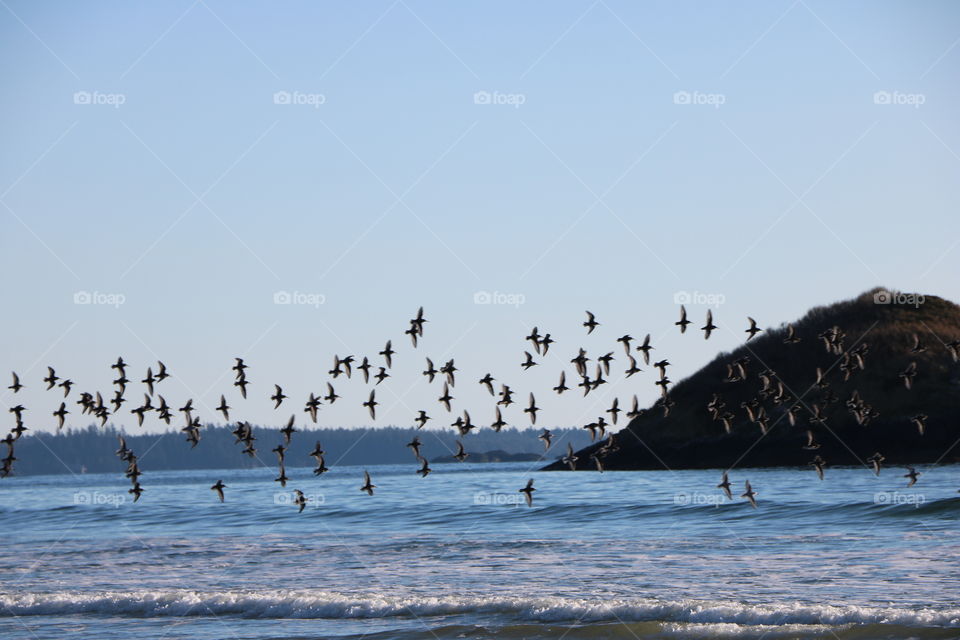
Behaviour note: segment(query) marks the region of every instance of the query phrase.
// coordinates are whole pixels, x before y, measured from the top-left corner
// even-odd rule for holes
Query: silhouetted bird
[[[218,479],[218,480],[211,488],[211,490],[215,491],[217,494],[221,503],[223,503],[225,499],[223,489],[227,487],[222,481]]]
[[[534,487],[534,479],[529,479],[525,487],[517,491],[524,494],[528,507],[532,507],[533,499],[533,492],[537,490]]]

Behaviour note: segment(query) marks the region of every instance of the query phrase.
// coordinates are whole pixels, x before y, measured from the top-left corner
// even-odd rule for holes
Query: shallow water
[[[957,466],[929,467],[916,486],[907,489],[900,469],[885,469],[878,479],[865,469],[829,468],[824,483],[808,470],[734,470],[735,497],[749,478],[758,494],[759,508],[721,498],[716,471],[569,473],[529,472],[529,464],[464,464],[438,465],[427,479],[414,475],[415,465],[369,467],[378,490],[372,498],[359,491],[363,468],[344,466],[316,479],[307,468],[290,469],[287,491],[272,481],[275,470],[154,472],[143,475],[144,497],[134,505],[121,474],[6,478],[0,484],[0,511],[5,525],[0,555],[0,637],[7,638],[347,638],[784,638],[960,638],[960,499]],[[532,476],[536,482],[534,506],[528,509],[517,491]],[[290,501],[293,487],[303,490],[312,500],[302,515]],[[226,503],[220,504],[209,487],[220,477],[228,486]]]

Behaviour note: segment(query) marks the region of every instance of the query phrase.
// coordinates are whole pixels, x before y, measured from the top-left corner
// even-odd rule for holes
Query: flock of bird
[[[378,407],[377,386],[391,376],[396,352],[388,339],[375,364],[368,357],[334,356],[330,377],[334,381],[343,376],[352,380],[356,371],[366,385],[373,385],[362,404],[374,421]],[[604,457],[619,448],[609,425],[617,425],[621,412],[628,420],[643,414],[635,393],[629,410],[623,410],[617,397],[600,418],[583,426],[600,445],[589,455],[591,467],[602,473]],[[94,416],[102,426],[121,412],[129,383],[127,365],[121,356],[111,367],[116,373],[112,396],[107,400],[100,391],[79,393],[80,414]],[[150,366],[141,382],[145,389],[142,403],[130,409],[141,427],[150,412],[170,426],[175,412],[161,393],[165,379],[172,377],[163,362],[157,362],[156,372]],[[612,351],[597,356],[591,376],[588,352],[582,347],[571,361],[584,397],[606,383],[616,354]],[[846,379],[865,366],[866,344],[846,350],[843,332],[835,326],[818,335],[829,352],[842,358],[840,369]],[[452,358],[438,368],[428,356],[423,374],[431,384],[440,379],[443,392],[436,400],[447,413],[452,413],[457,369]],[[763,384],[760,395],[779,405],[789,405],[786,415],[793,426],[804,405],[792,398],[774,372],[768,370],[758,375]],[[487,373],[477,381],[496,401],[491,429],[498,432],[507,425],[502,412],[515,403],[512,389]],[[638,357],[649,367],[653,348],[648,333],[639,344],[628,334],[617,339],[627,358],[626,379],[639,372]],[[10,408],[16,424],[2,441],[9,448],[0,468],[2,478],[13,472],[15,443],[28,430],[24,422],[25,407],[19,404]],[[69,413],[67,402],[75,383],[59,376],[50,366],[43,381],[47,391],[64,393],[58,408],[53,413],[60,431]],[[125,465],[135,503],[144,492],[138,458],[121,434],[116,454]],[[536,357],[545,357],[556,340],[534,328],[525,338],[531,345],[519,365],[524,372],[539,364]],[[281,440],[272,450],[278,457],[277,483],[286,488],[286,452],[297,429],[295,412],[280,431]],[[183,432],[192,449],[200,443],[203,426],[190,398],[176,412],[183,414]],[[310,393],[302,409],[316,425],[321,406],[334,404],[339,398],[332,381],[326,381],[326,394]],[[665,359],[653,363],[661,396],[656,404],[667,416],[673,404],[667,370],[671,363]],[[454,458],[462,462],[469,456],[461,439],[479,427],[466,409],[451,424],[460,436]],[[256,440],[251,423],[240,420],[232,430],[244,456],[257,457]],[[727,409],[721,395],[715,393],[706,407],[714,421],[720,422],[729,434],[735,415]],[[749,420],[766,433],[770,426],[766,410],[757,399],[741,404]],[[855,392],[846,405],[860,424],[866,424],[878,414]],[[416,349],[428,322],[421,307],[404,332]],[[247,363],[238,356],[233,366],[234,384],[243,400],[248,393]],[[746,380],[749,358],[743,357],[727,365],[726,383]],[[421,453],[422,442],[416,437],[407,445],[419,465],[415,472],[424,478],[432,472],[428,461]],[[322,446],[319,440],[310,455],[315,461],[314,475],[319,476],[329,471]],[[532,426],[536,424],[539,407],[532,391],[523,410]],[[898,375],[907,389],[911,389],[917,369],[915,361]],[[569,443],[561,462],[574,471],[580,459]],[[230,424],[232,408],[223,394],[215,410]],[[278,411],[288,397],[276,383],[270,399]],[[700,330],[708,340],[716,329],[710,309]],[[741,497],[757,508],[756,492],[747,479]],[[827,462],[818,454],[810,463],[822,481]],[[360,490],[373,497],[376,486],[366,470]],[[301,490],[295,488],[293,502],[302,513],[309,500]],[[552,392],[562,394],[571,391],[564,370]],[[588,310],[582,325],[590,335],[600,324]],[[763,331],[752,317],[748,317],[747,342]],[[433,418],[422,408],[413,420],[420,430]],[[676,325],[683,334],[691,323],[683,305]],[[717,486],[732,501],[733,495],[727,471]],[[807,430],[805,450],[815,451],[820,448],[812,430]],[[802,341],[790,324],[782,343],[789,345]],[[867,459],[878,476],[884,458],[879,452]],[[533,505],[534,479],[518,490]],[[553,445],[551,431],[545,428],[539,436],[547,452]],[[210,488],[223,503],[226,485],[220,479]],[[811,425],[825,421],[820,406],[812,405]],[[922,436],[927,416],[919,413],[911,419]],[[24,386],[16,372],[8,389],[17,394]],[[956,361],[960,358],[960,340],[946,344]],[[821,390],[829,386],[821,369],[816,369],[816,384]],[[913,355],[926,350],[919,337],[914,335]],[[921,473],[908,466],[909,487],[916,482]]]

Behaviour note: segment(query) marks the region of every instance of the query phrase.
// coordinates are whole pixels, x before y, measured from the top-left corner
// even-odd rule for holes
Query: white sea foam
[[[877,623],[910,626],[960,627],[960,609],[872,607],[791,604],[755,605],[687,600],[670,602],[645,599],[617,599],[604,601],[572,598],[458,597],[401,597],[373,594],[358,596],[319,591],[230,591],[207,593],[184,590],[161,591],[16,593],[0,594],[0,616],[100,614],[142,616],[213,616],[232,615],[256,618],[382,618],[400,616],[436,616],[466,614],[500,614],[526,621],[551,622],[575,621],[594,622],[603,621],[689,623],[700,625],[768,625],[779,628],[789,625],[840,625]]]

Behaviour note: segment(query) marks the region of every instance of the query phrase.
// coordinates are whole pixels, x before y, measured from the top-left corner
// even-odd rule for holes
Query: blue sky
[[[606,386],[605,395],[551,397],[547,390],[580,345],[597,354],[619,350],[615,337],[650,333],[676,381],[740,342],[748,314],[765,327],[796,319],[808,309],[881,285],[959,300],[960,10],[955,3],[864,2],[630,3],[615,2],[429,3],[26,2],[2,1],[0,8],[0,131],[0,266],[5,274],[0,367],[20,372],[29,388],[3,404],[24,403],[31,429],[50,429],[58,398],[39,390],[47,364],[77,382],[77,390],[109,390],[109,363],[122,353],[138,378],[159,356],[175,375],[164,392],[171,404],[193,397],[208,421],[222,391],[241,418],[263,423],[284,421],[291,411],[273,412],[265,396],[280,382],[298,415],[307,392],[324,390],[333,353],[375,356],[389,337],[399,350],[393,378],[380,385],[381,424],[407,424],[420,407],[449,424],[420,372],[424,356],[455,359],[463,374],[454,395],[479,423],[491,420],[493,403],[475,381],[488,370],[518,391],[542,394],[542,424],[577,425],[596,418],[613,397],[655,399],[654,371]],[[677,336],[675,294],[685,291],[722,297],[714,316],[723,329],[706,344],[697,333]],[[340,380],[341,401],[320,413],[323,425],[367,425],[363,384]],[[527,374],[520,371],[526,335],[534,324],[555,337],[555,352]],[[251,399],[243,403],[232,388],[229,367],[237,354],[250,363]],[[402,332],[420,304],[430,320],[421,347],[414,352]],[[593,310],[604,325],[587,339],[581,326],[584,308]],[[475,304],[475,293],[502,293],[523,304]],[[323,304],[274,304],[279,291]],[[694,303],[687,308],[698,323],[707,306]],[[526,425],[518,408],[507,419]]]

